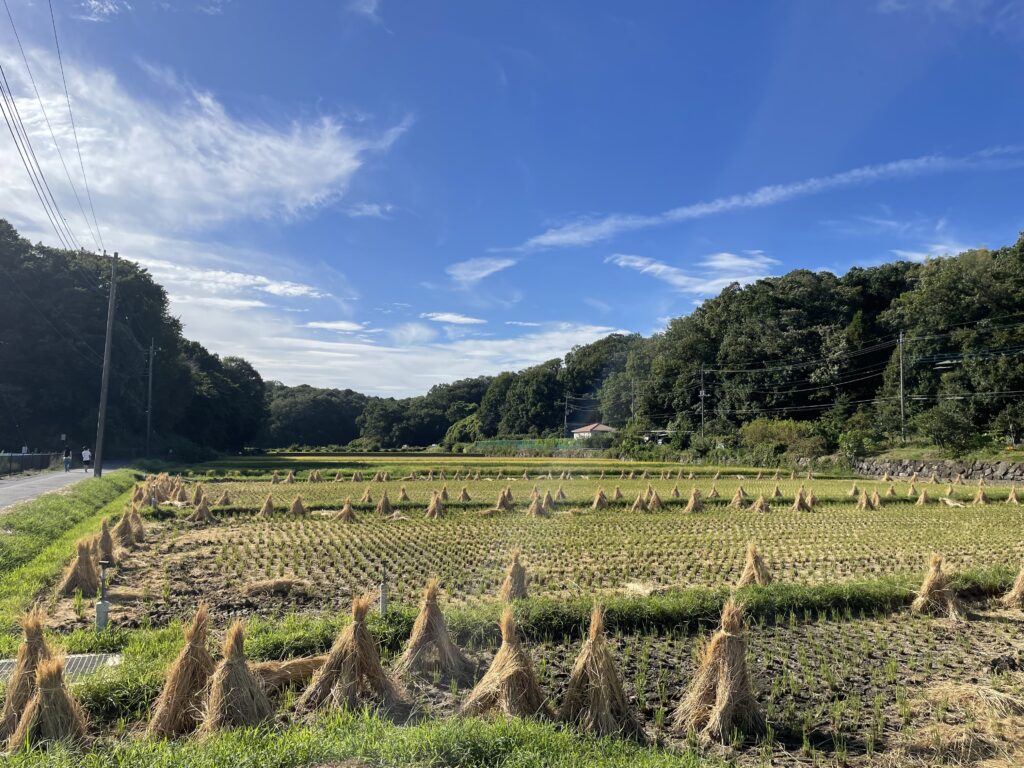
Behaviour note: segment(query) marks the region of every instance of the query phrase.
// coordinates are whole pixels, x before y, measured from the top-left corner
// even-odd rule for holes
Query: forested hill
[[[800,270],[742,287],[733,285],[652,337],[613,335],[532,368],[435,386],[423,396],[399,400],[366,396],[345,388],[288,387],[263,380],[244,359],[220,358],[182,336],[181,324],[169,314],[166,292],[131,262],[121,262],[109,431],[114,452],[138,453],[145,434],[146,354],[151,337],[157,345],[154,426],[159,452],[183,455],[201,446],[227,451],[247,445],[355,445],[366,448],[463,443],[490,437],[561,436],[565,419],[570,427],[599,420],[621,428],[627,441],[651,430],[666,430],[674,445],[702,453],[735,439],[740,424],[753,436],[769,419],[781,420],[807,453],[832,451],[843,443],[883,441],[900,430],[899,369],[902,348],[905,425],[940,443],[960,435],[1019,436],[1024,418],[1024,236],[1015,245],[993,251],[979,250],[921,264],[903,261],[851,270],[843,276]],[[0,220],[0,449],[28,444],[48,448],[63,431],[76,443],[90,442],[94,430],[110,262],[100,257],[33,246]]]

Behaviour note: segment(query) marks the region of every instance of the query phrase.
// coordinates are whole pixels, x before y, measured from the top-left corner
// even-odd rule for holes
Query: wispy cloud
[[[325,298],[328,294],[313,286],[292,281],[272,279],[264,275],[198,267],[145,257],[136,257],[132,259],[145,267],[158,282],[168,285],[196,288],[212,293],[231,292],[231,293],[249,290],[281,297]]]
[[[440,323],[459,325],[469,325],[486,323],[486,320],[452,312],[431,312],[427,313],[421,313],[419,317]]]
[[[886,180],[966,170],[1000,170],[1024,166],[1024,147],[1008,146],[991,148],[965,156],[953,157],[937,154],[860,167],[830,175],[810,178],[794,182],[764,186],[753,191],[690,204],[654,214],[631,214],[615,213],[600,217],[585,217],[550,229],[525,241],[521,246],[506,250],[525,251],[588,245],[613,238],[623,233],[721,214],[738,210],[767,207],[799,198],[846,187],[870,184]]]
[[[438,333],[436,329],[421,323],[410,322],[401,324],[391,328],[388,332],[394,343],[400,346],[406,346],[430,342],[437,338]]]
[[[79,5],[80,10],[73,17],[79,20],[97,22],[107,21],[112,17],[132,10],[131,4],[125,0],[83,0]]]
[[[360,332],[365,332],[366,329],[363,323],[344,320],[337,320],[333,321],[314,321],[306,323],[305,327],[310,328],[328,330],[345,333]]]
[[[382,0],[350,0],[348,7],[349,11],[362,17],[380,26],[390,33],[390,31],[384,23],[382,15]]]
[[[709,276],[700,276],[691,274],[680,268],[652,258],[626,254],[614,254],[606,258],[606,262],[647,275],[667,284],[678,292],[701,295],[714,295],[732,283],[748,284],[762,278],[764,274],[749,272],[743,272],[736,274]]]
[[[469,287],[491,275],[515,265],[518,260],[508,257],[479,257],[449,265],[446,269],[447,274],[457,283],[464,287]]]
[[[356,203],[345,208],[345,213],[352,218],[371,218],[384,219],[388,218],[393,208],[392,204],[368,203]]]
[[[979,246],[971,246],[955,241],[948,241],[929,244],[916,249],[892,249],[891,253],[902,259],[921,262],[928,259],[955,255]]]
[[[203,307],[233,310],[259,309],[272,307],[268,303],[258,299],[233,298],[220,296],[206,296],[170,295],[169,300],[176,305],[193,305]]]
[[[759,250],[750,250],[740,254],[721,252],[709,255],[700,262],[709,269],[720,271],[739,271],[744,274],[748,274],[759,271],[763,271],[779,264],[778,260],[769,257]]]
[[[508,325],[522,327],[540,327],[542,324],[538,322],[526,321],[505,321],[505,324]]]

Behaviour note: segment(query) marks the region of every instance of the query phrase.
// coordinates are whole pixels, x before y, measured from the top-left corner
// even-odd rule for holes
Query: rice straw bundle
[[[870,499],[865,490],[860,490],[859,496],[855,505],[856,509],[862,510],[871,509],[871,504]]]
[[[353,621],[339,633],[330,650],[326,661],[314,675],[309,685],[297,701],[296,710],[300,712],[311,712],[325,706],[356,708],[362,696],[370,696],[386,706],[391,707],[404,703],[404,698],[395,684],[387,675],[381,665],[378,648],[367,627],[365,619],[371,604],[370,596],[355,597],[352,606]]]
[[[764,720],[752,691],[745,658],[746,644],[743,634],[743,611],[731,598],[723,608],[720,628],[705,648],[701,663],[686,695],[674,712],[673,723],[677,730],[697,733],[701,738],[723,742],[729,741],[735,729],[747,734],[763,731]]]
[[[770,512],[770,506],[763,494],[758,496],[750,508],[751,511],[765,513]]]
[[[40,660],[36,669],[35,689],[9,739],[8,749],[13,752],[26,745],[36,748],[57,743],[79,745],[87,742],[87,723],[85,714],[64,683],[64,660],[58,656]]]
[[[675,484],[671,490],[670,495],[671,498],[677,499],[681,497],[680,490],[679,492],[678,484]]]
[[[894,484],[890,484],[886,490],[884,496],[886,498],[892,498],[896,496],[896,490]]]
[[[305,516],[306,511],[302,501],[301,495],[297,495],[291,504],[289,511],[292,516]]]
[[[502,601],[508,603],[518,599],[523,599],[527,597],[527,577],[526,570],[520,560],[521,553],[519,549],[514,549],[511,554],[512,560],[500,589],[499,596]]]
[[[619,486],[615,485],[612,497],[612,501],[620,501],[623,499],[623,495]]]
[[[443,517],[445,512],[444,506],[440,498],[436,493],[432,493],[431,499],[428,505],[425,515],[426,519],[437,519]]]
[[[335,519],[347,523],[353,523],[357,521],[357,519],[352,506],[350,497],[346,499],[342,508],[335,516]]]
[[[284,480],[284,483],[289,484],[293,484],[295,479],[293,470],[289,470]]]
[[[960,605],[951,586],[948,582],[948,575],[942,570],[943,560],[942,555],[932,554],[930,561],[930,567],[918,594],[912,604],[911,609],[914,613],[934,615],[940,616],[944,615],[955,621],[961,619],[963,615]]]
[[[547,704],[537,682],[529,655],[519,641],[511,608],[506,608],[500,620],[502,643],[486,673],[472,690],[460,709],[463,714],[475,715],[496,711],[511,717],[547,716]]]
[[[113,537],[117,544],[126,549],[130,549],[135,546],[135,542],[131,526],[129,509],[125,509],[120,520],[114,527],[111,532]]]
[[[230,497],[226,489],[217,500],[215,503],[215,506],[229,506],[231,503]]]
[[[918,494],[915,483],[911,482],[908,489],[907,496],[909,498],[915,498]]]
[[[249,668],[266,691],[282,691],[298,684],[306,685],[317,670],[323,666],[327,658],[326,654],[310,657],[300,657],[279,661],[275,660],[251,663]]]
[[[589,632],[572,669],[558,719],[597,736],[621,736],[644,742],[646,738],[641,724],[632,709],[624,689],[622,678],[605,635],[603,611],[596,604],[592,612]]]
[[[1024,607],[1024,566],[1022,566],[1011,589],[1001,598],[1001,602],[1005,607],[1012,608],[1020,608]]]
[[[928,494],[927,489],[922,489],[915,503],[916,506],[925,506],[931,502],[931,498]]]
[[[137,508],[132,508],[129,513],[128,518],[132,533],[133,538],[136,543],[140,543],[146,541],[146,535],[144,526],[140,515]]]
[[[445,502],[449,501],[449,496],[446,483],[442,487],[438,495],[441,500]]]
[[[101,530],[98,539],[98,561],[105,561],[112,565],[116,564],[118,558],[113,539],[110,532],[109,523],[107,518],[103,518],[101,522]]]
[[[545,512],[549,512],[555,508],[555,499],[547,488],[541,501],[541,505]]]
[[[401,485],[398,497],[398,503],[406,502],[410,501],[405,485]]]
[[[809,512],[812,509],[803,495],[803,491],[798,489],[794,502],[790,510],[796,512],[805,511]]]
[[[214,519],[210,511],[207,498],[204,494],[193,513],[185,519],[189,522],[203,524],[210,524]]]
[[[472,500],[470,495],[466,486],[463,486],[457,501],[464,503]]]
[[[715,484],[713,483],[707,495],[707,498],[719,498],[720,494],[717,489]]]
[[[1020,503],[1017,493],[1016,486],[1012,484],[1007,498],[1006,503],[1014,505],[1019,505]]]
[[[882,499],[879,495],[877,490],[873,490],[870,499],[871,509],[881,509],[883,505]]]
[[[730,506],[739,509],[743,508],[748,497],[742,485],[738,486],[731,500]]]
[[[985,487],[980,483],[978,489],[971,503],[979,506],[988,504],[989,500],[985,492]]]
[[[656,490],[654,490],[647,501],[647,507],[648,511],[655,511],[662,510],[664,506],[662,501]]]
[[[695,487],[693,487],[687,503],[684,509],[684,512],[689,513],[700,512],[703,508],[703,502],[701,498],[699,490]]]
[[[375,511],[378,516],[386,517],[393,514],[394,510],[388,497],[386,488],[385,488],[376,506]]]
[[[76,545],[77,552],[76,556],[67,569],[59,589],[60,594],[68,597],[73,596],[77,590],[86,598],[93,598],[99,592],[99,573],[92,554],[90,542],[86,539],[80,539]]]
[[[237,619],[228,630],[223,649],[223,659],[216,667],[210,677],[204,713],[200,728],[201,734],[208,735],[225,728],[258,726],[271,720],[274,714],[274,709],[260,682],[249,667],[244,652],[244,623]]]
[[[737,586],[742,587],[754,584],[758,586],[766,586],[772,582],[772,576],[765,563],[762,556],[752,542],[747,545],[745,566]]]
[[[639,492],[634,502],[631,507],[631,512],[642,512],[647,510],[647,507],[643,492]]]
[[[3,708],[0,718],[0,741],[6,742],[16,727],[26,707],[36,691],[36,681],[37,669],[40,663],[51,658],[53,653],[47,644],[44,636],[45,616],[40,606],[36,606],[27,612],[20,620],[24,638],[18,649],[13,670],[7,682]]]
[[[361,483],[365,481],[362,473],[356,470],[352,475],[351,482],[355,483],[357,482]]]
[[[527,517],[548,517],[550,514],[549,510],[543,504],[540,500],[535,498],[531,502],[527,510]]]
[[[205,495],[201,484],[197,484],[195,487],[191,502],[193,506],[197,506]]]
[[[602,488],[599,487],[595,495],[591,508],[595,510],[608,508],[608,500]]]
[[[783,494],[782,493],[778,483],[776,483],[773,490],[771,494],[773,498],[781,498]]]
[[[164,737],[173,737],[191,732],[198,726],[198,717],[207,684],[215,668],[215,663],[207,648],[207,639],[209,628],[209,613],[207,604],[201,602],[191,625],[185,632],[185,644],[168,670],[162,690],[153,707],[153,713],[147,728],[149,735]]]
[[[861,493],[857,486],[856,482],[854,482],[851,487],[847,494],[849,497],[853,498],[858,497]]]
[[[397,678],[417,673],[424,674],[438,672],[448,680],[454,680],[463,687],[473,682],[474,664],[466,658],[449,635],[445,619],[438,605],[439,580],[433,577],[427,582],[420,610],[414,623],[409,639],[403,652],[396,662],[393,671]]]
[[[268,516],[272,515],[274,511],[273,500],[272,495],[268,494],[260,510],[260,516]]]
[[[359,502],[366,504],[373,503],[373,499],[370,490],[368,485],[364,490]]]
[[[271,484],[278,484],[280,481],[279,475],[277,470],[273,470],[270,481]]]

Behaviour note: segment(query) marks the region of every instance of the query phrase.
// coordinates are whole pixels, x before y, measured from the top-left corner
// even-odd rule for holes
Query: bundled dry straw
[[[76,543],[77,552],[76,557],[69,566],[59,588],[59,594],[70,597],[78,591],[87,598],[95,596],[99,590],[99,573],[92,555],[90,542],[84,538]]]
[[[297,495],[291,504],[289,509],[289,513],[294,516],[303,516],[307,513],[300,495]]]
[[[623,499],[623,495],[619,486],[616,485],[613,492],[612,499],[614,501],[620,501]]]
[[[595,510],[604,509],[608,507],[608,500],[602,488],[598,488],[591,506],[591,508]]]
[[[544,506],[543,502],[536,498],[534,498],[528,507],[527,512],[527,517],[549,517],[550,513],[547,507]]]
[[[162,691],[153,707],[153,714],[146,731],[151,735],[162,737],[173,737],[192,732],[198,726],[203,695],[215,667],[215,663],[207,648],[207,639],[209,628],[209,612],[206,604],[200,604],[192,623],[185,633],[185,645],[168,670]]]
[[[877,490],[873,490],[870,499],[871,509],[881,509],[883,505],[882,499],[879,495]]]
[[[859,496],[855,505],[856,509],[862,510],[871,509],[871,503],[870,498],[865,490],[860,490]]]
[[[983,485],[980,483],[978,489],[973,499],[972,504],[977,505],[986,505],[989,501],[987,496]]]
[[[1018,500],[1017,490],[1015,485],[1011,485],[1011,486],[1006,502],[1013,505],[1019,505],[1020,503],[1019,498]]]
[[[547,716],[547,705],[537,681],[529,655],[518,638],[511,608],[506,608],[500,620],[502,643],[487,672],[472,690],[460,709],[463,714],[476,715],[491,712],[498,712],[513,717]]]
[[[49,658],[40,660],[36,670],[35,689],[9,739],[8,748],[12,752],[27,744],[35,748],[58,743],[76,745],[83,744],[87,739],[87,722],[84,712],[65,685],[63,677],[64,663],[63,658]]]
[[[301,657],[280,661],[266,661],[250,664],[250,668],[255,677],[260,681],[265,690],[280,691],[299,684],[306,685],[312,677],[323,665],[327,658],[326,654],[309,657]]]
[[[754,697],[745,660],[746,644],[743,634],[743,611],[731,598],[723,608],[720,628],[705,648],[702,661],[688,692],[675,711],[673,719],[674,727],[680,731],[697,733],[702,739],[726,742],[732,738],[735,729],[747,734],[762,732],[765,721]]]
[[[781,498],[783,495],[779,486],[778,483],[776,483],[771,494],[773,498]]]
[[[849,490],[847,495],[852,498],[858,497],[864,493],[859,489],[855,481]]]
[[[465,657],[449,635],[446,622],[438,604],[439,581],[435,578],[427,582],[420,611],[415,621],[405,649],[396,662],[393,670],[396,676],[401,677],[413,674],[429,674],[438,673],[447,680],[454,680],[463,687],[473,681],[474,665]]]
[[[647,504],[643,492],[639,492],[631,507],[631,512],[643,512],[647,510]]]
[[[656,490],[654,489],[647,500],[647,507],[648,511],[655,511],[662,510],[664,506],[662,501]]]
[[[111,531],[113,537],[117,544],[126,549],[132,549],[135,545],[135,540],[132,530],[130,516],[131,518],[130,510],[126,509],[119,521]]]
[[[353,621],[341,631],[335,640],[322,667],[315,673],[309,685],[297,701],[296,708],[298,712],[311,712],[326,706],[355,708],[363,697],[368,696],[389,708],[404,702],[404,698],[395,684],[386,674],[381,664],[377,646],[366,625],[366,616],[372,603],[369,596],[355,597],[352,605]]]
[[[273,500],[272,496],[269,493],[262,506],[259,514],[262,516],[268,516],[272,515],[274,511]]]
[[[222,506],[220,507],[228,506],[232,503],[229,495],[226,489],[221,495],[215,502],[215,506]]]
[[[342,509],[334,516],[336,520],[347,523],[353,523],[357,521],[357,518],[353,509],[350,498],[346,498]]]
[[[429,503],[425,515],[426,519],[437,519],[443,517],[445,512],[443,503],[439,495],[435,493],[432,493],[431,501]]]
[[[447,502],[449,499],[449,495],[446,483],[442,487],[438,495],[441,499],[443,501]]]
[[[675,484],[671,490],[670,494],[671,498],[677,499],[681,497],[681,495],[677,484]]]
[[[373,499],[370,490],[369,486],[367,486],[364,491],[360,499],[360,503],[373,503]]]
[[[884,495],[887,498],[892,498],[896,496],[896,490],[894,484],[890,484],[887,489]]]
[[[699,490],[695,487],[693,487],[687,504],[684,509],[684,512],[689,513],[701,512],[703,508],[703,502],[701,498]]]
[[[948,576],[943,569],[943,559],[941,555],[933,554],[930,559],[929,571],[925,578],[920,590],[911,607],[912,612],[937,616],[946,616],[953,620],[958,620],[964,617],[961,607],[949,582]]]
[[[377,515],[384,517],[391,515],[394,511],[387,494],[387,490],[385,488],[376,506],[375,511]]]
[[[146,539],[146,532],[140,515],[137,508],[132,508],[129,513],[129,525],[130,523],[133,538],[136,543],[143,543]]]
[[[203,524],[208,524],[214,521],[213,515],[210,510],[206,496],[204,495],[197,506],[193,513],[186,518],[188,522]]]
[[[738,486],[731,500],[730,506],[739,509],[743,508],[748,497],[748,496],[742,485]]]
[[[290,470],[284,480],[284,483],[289,484],[294,483],[295,480],[294,471]]]
[[[101,530],[98,539],[98,561],[105,561],[111,565],[115,564],[119,558],[115,548],[114,542],[110,532],[109,524],[107,518],[103,518],[101,522]]]
[[[708,490],[707,498],[719,498],[720,494],[716,487],[717,486],[713,483],[709,491]]]
[[[772,582],[772,576],[761,555],[754,544],[750,543],[747,548],[745,566],[737,586],[742,587],[754,584],[758,586],[766,586]]]
[[[512,561],[507,571],[505,579],[502,584],[499,595],[504,602],[510,602],[527,597],[527,577],[526,570],[520,560],[521,551],[515,548],[512,552]]]
[[[1011,589],[1001,598],[1001,602],[1005,607],[1012,608],[1024,608],[1024,566],[1022,566]]]
[[[457,501],[464,503],[469,502],[472,500],[470,495],[466,486],[463,486]]]
[[[549,489],[546,489],[541,502],[543,508],[545,512],[551,512],[555,507],[555,499],[551,494]]]
[[[812,511],[812,507],[804,496],[802,489],[798,489],[794,502],[790,510],[796,512],[805,511]]]
[[[604,616],[599,606],[594,606],[589,631],[571,672],[563,703],[558,713],[559,719],[598,736],[621,736],[635,739],[642,742],[646,740],[642,726],[629,703],[620,673],[608,644],[604,629]]]
[[[750,507],[750,511],[766,513],[771,511],[769,504],[763,495],[759,495]]]
[[[916,506],[925,506],[931,503],[931,498],[928,493],[926,489],[922,489],[915,503]]]
[[[398,500],[399,503],[406,502],[410,501],[405,485],[401,485],[399,493]]]
[[[36,691],[36,679],[37,669],[40,663],[51,658],[52,653],[45,640],[44,633],[45,617],[41,608],[37,606],[28,612],[21,620],[24,638],[19,647],[12,673],[7,683],[3,709],[0,715],[0,740],[6,742],[16,727],[27,705]]]
[[[209,734],[225,728],[255,726],[265,723],[273,717],[274,709],[260,682],[249,667],[244,652],[244,624],[237,619],[229,629],[224,643],[222,660],[215,669],[210,679],[204,714],[200,728],[200,733]]]

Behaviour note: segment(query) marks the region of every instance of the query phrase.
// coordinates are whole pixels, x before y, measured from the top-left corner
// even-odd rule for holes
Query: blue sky
[[[651,334],[734,280],[745,282],[797,268],[834,270],[1011,243],[1024,228],[1024,0],[887,0],[841,3],[554,2],[285,2],[109,0],[54,0],[65,68],[104,245],[144,264],[166,285],[187,333],[220,354],[242,354],[270,378],[400,396],[420,393],[441,381],[535,364],[618,329]],[[96,247],[49,135],[6,14],[0,14],[0,57],[37,153],[73,231],[85,246]],[[59,147],[73,159],[73,141],[44,0],[7,0]],[[34,240],[55,241],[7,135],[0,143],[0,212]]]

